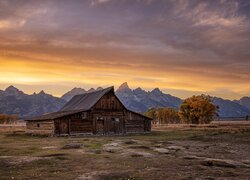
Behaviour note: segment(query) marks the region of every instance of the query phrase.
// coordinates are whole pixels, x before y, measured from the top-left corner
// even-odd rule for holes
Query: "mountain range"
[[[0,113],[12,114],[16,114],[20,117],[28,117],[40,115],[51,112],[55,112],[62,108],[73,96],[84,93],[102,89],[100,86],[96,89],[92,88],[87,90],[80,88],[74,88],[59,98],[51,95],[47,94],[43,91],[37,94],[35,93],[31,95],[26,94],[13,86],[10,86],[4,90],[0,90]],[[127,108],[134,111],[142,113],[146,111],[150,108],[157,107],[169,107],[173,108],[178,109],[181,104],[183,100],[177,97],[167,94],[163,93],[159,88],[156,88],[151,91],[146,91],[139,87],[135,89],[130,89],[127,83],[123,83],[116,91],[116,94],[118,97]],[[250,114],[250,97],[244,97],[239,100],[232,101],[223,99],[218,97],[213,97],[213,103],[218,106],[220,110],[218,115],[221,117],[242,117]]]
[[[127,83],[124,83],[117,89],[116,94],[123,103],[124,103],[127,108],[138,112],[144,112],[153,107],[169,107],[173,108],[178,109],[181,104],[183,100],[177,97],[173,96],[172,95],[163,93],[159,88],[156,88],[151,91],[146,91],[139,88],[132,90],[129,87]],[[233,101],[227,100],[217,97],[212,97],[213,103],[218,106],[219,106],[219,116],[222,117],[242,117],[250,114],[250,97],[244,97],[239,100],[235,100]]]
[[[5,91],[0,91],[0,113],[11,114],[15,114],[19,116],[20,117],[28,117],[40,115],[50,112],[58,111],[66,102],[65,100],[51,95],[47,94],[43,91],[37,94],[35,93],[31,95],[26,94],[19,90],[13,86],[9,86]]]

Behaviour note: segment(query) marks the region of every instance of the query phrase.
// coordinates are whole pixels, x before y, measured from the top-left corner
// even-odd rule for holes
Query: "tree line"
[[[153,123],[166,124],[175,124],[179,123],[196,124],[206,124],[211,122],[214,118],[218,116],[218,113],[219,107],[214,105],[212,102],[212,98],[210,96],[206,95],[199,95],[197,96],[193,96],[184,100],[178,110],[177,110],[173,108],[152,108],[148,110],[145,114],[147,116],[153,119]]]
[[[4,114],[0,114],[0,124],[13,124],[17,123],[17,121],[18,119],[16,115],[10,115]]]

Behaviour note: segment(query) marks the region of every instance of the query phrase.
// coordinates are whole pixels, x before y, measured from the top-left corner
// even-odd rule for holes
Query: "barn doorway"
[[[118,134],[121,133],[120,130],[120,119],[118,118],[111,118],[112,126],[112,130],[114,134]]]
[[[97,118],[96,128],[97,134],[104,134],[104,119],[102,118]]]
[[[67,120],[60,120],[60,134],[69,134],[69,121]]]

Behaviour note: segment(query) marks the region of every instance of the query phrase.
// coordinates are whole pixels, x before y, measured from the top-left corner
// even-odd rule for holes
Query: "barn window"
[[[37,127],[40,127],[40,124],[38,122]]]
[[[97,120],[104,120],[104,117],[97,117]]]
[[[83,119],[87,119],[87,112],[83,112],[81,115],[82,120]]]
[[[120,121],[119,118],[111,118],[112,122],[119,122]]]
[[[115,118],[115,121],[118,122],[120,121],[119,118]]]

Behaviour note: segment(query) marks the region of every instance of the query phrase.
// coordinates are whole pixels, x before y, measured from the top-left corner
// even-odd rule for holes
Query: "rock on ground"
[[[162,148],[154,148],[153,150],[159,153],[164,154],[169,154],[170,151],[168,149]]]
[[[246,168],[250,168],[250,165],[248,165],[238,161],[235,161],[227,159],[217,159],[209,158],[205,158],[202,162],[203,165],[208,166],[216,166],[221,167],[232,168],[241,167]]]
[[[169,151],[170,150],[173,150],[177,151],[185,149],[181,146],[170,145],[172,146],[168,146]]]
[[[103,150],[107,152],[114,153],[122,149],[120,143],[118,142],[111,142],[113,143],[106,144],[103,146]]]
[[[78,149],[82,147],[83,145],[84,144],[75,143],[73,144],[67,144],[62,147],[62,149]]]

